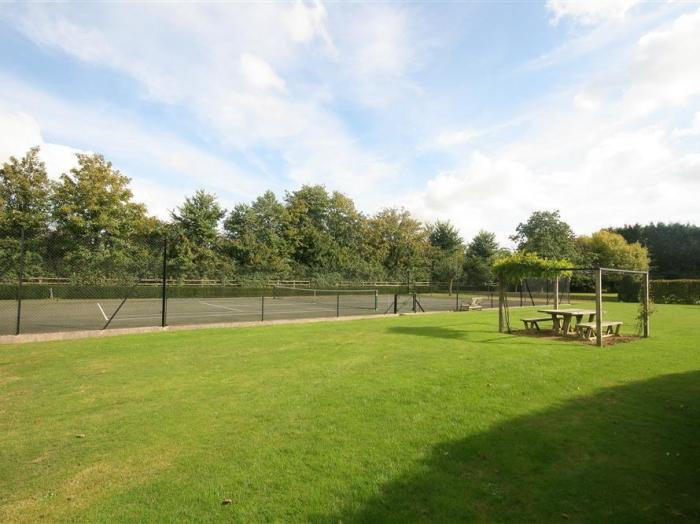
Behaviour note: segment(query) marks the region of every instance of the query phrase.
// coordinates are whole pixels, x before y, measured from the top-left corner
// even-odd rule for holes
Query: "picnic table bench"
[[[539,322],[552,322],[552,317],[531,317],[529,318],[524,318],[520,320],[524,323],[525,330],[533,330],[540,331]]]
[[[470,302],[460,302],[460,311],[482,310],[483,306],[481,303],[482,297],[472,297]]]
[[[592,338],[596,336],[596,329],[597,327],[595,322],[585,322],[583,323],[578,323],[576,327],[576,332],[581,338],[588,339]],[[601,329],[603,332],[602,337],[619,336],[620,329],[623,324],[621,321],[603,321],[601,324]]]
[[[587,310],[571,308],[564,309],[552,309],[540,310],[537,312],[549,314],[553,323],[553,329],[554,333],[560,333],[567,335],[574,331],[574,326],[571,321],[575,319],[577,325],[583,321],[584,316],[588,315],[588,322],[592,322],[595,318],[596,312],[591,310]]]

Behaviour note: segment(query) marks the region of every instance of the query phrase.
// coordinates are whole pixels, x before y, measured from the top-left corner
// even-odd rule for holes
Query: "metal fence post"
[[[394,294],[393,309],[394,314],[397,314],[398,312],[398,294]]]
[[[22,288],[24,275],[25,255],[25,232],[24,227],[21,229],[20,246],[20,253],[18,273],[17,300],[16,334],[19,335],[21,331],[21,317],[22,295]]]
[[[336,316],[339,317],[340,315],[340,293],[338,293],[336,297]]]
[[[162,308],[161,323],[161,327],[167,327],[167,247],[168,249],[167,240],[167,236],[164,236],[163,247],[162,275]]]
[[[416,302],[416,293],[413,293],[412,296],[412,309],[413,313],[416,313],[417,309]]]
[[[264,293],[261,297],[261,322],[264,322],[265,316],[265,298]]]

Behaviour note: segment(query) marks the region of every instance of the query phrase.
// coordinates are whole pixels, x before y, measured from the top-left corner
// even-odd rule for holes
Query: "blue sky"
[[[3,3],[0,9],[0,162],[39,144],[52,177],[71,168],[76,150],[101,152],[132,179],[135,196],[161,217],[199,187],[214,191],[227,208],[271,189],[281,196],[305,183],[320,183],[353,197],[362,211],[370,213],[387,206],[405,206],[424,220],[451,219],[468,239],[481,228],[496,232],[502,242],[533,209],[559,209],[578,233],[589,233],[604,226],[651,220],[700,222],[700,67],[700,5],[696,2],[641,2],[633,0],[548,1],[541,2],[215,3]]]

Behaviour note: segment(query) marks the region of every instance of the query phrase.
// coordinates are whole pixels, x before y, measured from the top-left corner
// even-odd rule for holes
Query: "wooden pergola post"
[[[603,311],[602,306],[602,269],[598,267],[596,277],[596,298],[595,296],[596,304],[596,342],[597,346],[602,347],[603,345],[602,320],[602,315]]]
[[[503,281],[499,279],[498,288],[498,304],[499,312],[499,332],[501,333],[505,332],[505,320],[504,313],[505,313],[504,309],[505,305],[504,296],[504,291],[505,287]]]
[[[650,301],[650,283],[649,272],[647,271],[644,276],[643,304],[644,311],[643,326],[643,337],[648,338],[650,335],[649,317]]]

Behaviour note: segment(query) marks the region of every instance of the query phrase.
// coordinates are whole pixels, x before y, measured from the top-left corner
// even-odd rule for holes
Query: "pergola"
[[[596,346],[603,347],[602,321],[603,310],[602,305],[602,283],[603,275],[607,273],[620,274],[643,275],[644,281],[642,300],[643,307],[642,336],[646,338],[650,336],[649,313],[649,272],[636,270],[598,267],[594,268],[583,268],[571,267],[570,261],[562,260],[546,260],[529,253],[517,253],[511,256],[500,259],[496,262],[494,268],[498,278],[499,298],[499,332],[505,332],[507,323],[506,314],[506,286],[520,281],[526,278],[544,278],[554,280],[554,309],[559,309],[559,278],[571,276],[574,271],[582,271],[595,273]]]

